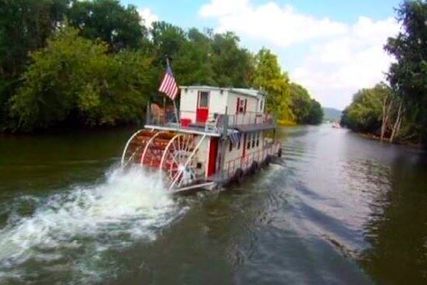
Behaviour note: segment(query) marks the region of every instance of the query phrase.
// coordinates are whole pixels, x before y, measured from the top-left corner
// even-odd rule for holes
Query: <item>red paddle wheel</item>
[[[196,161],[195,157],[196,149],[195,136],[191,134],[185,134],[172,132],[152,131],[143,130],[131,137],[122,155],[122,165],[125,166],[131,163],[137,163],[145,168],[162,170],[169,185],[169,189],[182,187],[190,184],[194,182],[196,178]]]

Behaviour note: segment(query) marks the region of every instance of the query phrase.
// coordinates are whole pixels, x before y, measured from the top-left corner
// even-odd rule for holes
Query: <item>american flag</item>
[[[174,100],[178,92],[178,87],[169,64],[168,64],[165,75],[164,74],[163,80],[159,88],[159,92],[163,92],[164,93],[173,100]]]
[[[232,131],[234,132],[230,133],[229,137],[232,144],[236,146],[236,144],[237,146],[240,140],[240,133],[237,131]]]

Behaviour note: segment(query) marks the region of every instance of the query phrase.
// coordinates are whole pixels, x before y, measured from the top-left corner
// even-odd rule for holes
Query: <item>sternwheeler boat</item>
[[[135,132],[126,143],[121,159],[122,168],[137,165],[145,169],[157,170],[161,171],[168,191],[179,192],[197,188],[212,189],[234,181],[240,183],[245,175],[253,173],[260,167],[269,163],[274,156],[281,156],[281,146],[276,137],[277,125],[273,116],[265,112],[266,93],[252,89],[230,88],[223,88],[207,86],[181,86],[178,103],[179,108],[173,108],[169,112],[155,104],[148,104],[146,115],[146,123],[143,128]]]

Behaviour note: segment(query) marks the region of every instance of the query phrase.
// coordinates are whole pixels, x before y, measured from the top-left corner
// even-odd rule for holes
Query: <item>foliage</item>
[[[300,124],[321,124],[323,117],[323,110],[320,104],[315,100],[311,98],[307,90],[302,86],[295,83],[290,83],[291,104],[291,108],[293,112],[296,122]]]
[[[215,33],[211,30],[201,31],[194,28],[187,30],[165,22],[155,22],[149,30],[142,25],[143,21],[134,6],[122,6],[118,0],[90,0],[86,1],[70,0],[0,0],[0,130],[29,130],[66,125],[112,125],[125,122],[142,120],[147,101],[160,98],[156,93],[165,69],[165,57],[170,58],[176,79],[180,85],[209,85],[227,87],[260,88],[268,94],[267,109],[283,120],[303,123],[316,122],[320,114],[317,106],[302,87],[296,92],[291,92],[291,86],[287,74],[281,70],[276,55],[264,48],[255,55],[240,46],[239,38],[232,32]]]
[[[120,122],[136,120],[140,115],[147,97],[140,90],[148,89],[149,81],[148,71],[151,61],[138,53],[122,52],[113,57],[108,56],[106,44],[93,42],[78,36],[77,30],[68,27],[62,31],[48,43],[46,48],[36,52],[32,55],[33,63],[24,75],[24,85],[12,99],[12,112],[18,123],[17,128],[28,130],[53,126],[59,123],[68,122],[92,125],[99,124],[106,124],[113,125]]]
[[[383,110],[383,103],[386,97],[390,96],[391,92],[390,88],[387,85],[383,84],[378,84],[373,88],[359,90],[353,97],[353,101],[343,112],[341,120],[341,125],[345,126],[355,131],[360,132],[374,133],[379,134],[380,132]]]
[[[122,6],[118,0],[103,0],[83,1],[73,0],[70,8],[67,13],[69,24],[77,28],[81,31],[81,35],[90,39],[99,39],[107,43],[112,50],[117,51],[124,49],[135,49],[139,47],[142,42],[143,38],[147,31],[144,26],[140,25],[141,19],[135,6],[130,5],[126,8]]]
[[[396,58],[397,62],[392,64],[388,75],[388,79],[393,90],[402,100],[404,107],[407,111],[405,116],[406,124],[405,128],[415,136],[417,141],[421,141],[427,143],[427,44],[427,30],[426,26],[427,20],[427,1],[416,0],[414,1],[404,1],[398,10],[398,19],[402,26],[402,31],[395,37],[388,40],[385,49]]]
[[[30,51],[33,51],[44,46],[47,38],[53,33],[64,19],[65,12],[70,0],[0,0],[0,129],[5,128],[8,121],[9,105],[9,99],[16,90],[20,83],[19,77],[25,69],[29,60],[28,55]]]
[[[274,113],[279,119],[293,121],[294,116],[290,108],[291,101],[290,94],[289,78],[286,73],[283,73],[280,68],[276,55],[272,54],[268,49],[262,48],[255,57],[255,72],[253,81],[256,88],[266,91],[268,95],[266,107],[268,111]]]
[[[216,83],[218,86],[231,87],[249,87],[254,69],[252,55],[246,50],[238,47],[239,39],[236,35],[230,32],[223,34],[214,34],[212,41],[212,50],[211,59]]]
[[[310,106],[310,111],[306,119],[305,119],[304,123],[309,124],[316,125],[321,123],[323,119],[324,113],[323,115],[323,110],[321,104],[314,99],[311,99]]]

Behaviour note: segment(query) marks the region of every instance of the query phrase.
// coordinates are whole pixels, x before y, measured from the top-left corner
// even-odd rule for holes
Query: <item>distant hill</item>
[[[334,108],[323,108],[324,115],[323,120],[328,121],[339,121],[341,117],[342,111],[339,110]]]

